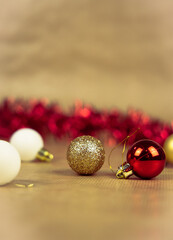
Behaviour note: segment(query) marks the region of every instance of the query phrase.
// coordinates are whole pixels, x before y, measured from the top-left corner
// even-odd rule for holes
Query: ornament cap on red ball
[[[164,168],[166,159],[165,153],[162,147],[157,143],[151,140],[147,139],[143,139],[133,144],[130,148],[127,153],[127,161],[122,165],[118,168],[116,175],[119,178],[127,178],[133,174],[143,179],[150,179],[160,174]]]

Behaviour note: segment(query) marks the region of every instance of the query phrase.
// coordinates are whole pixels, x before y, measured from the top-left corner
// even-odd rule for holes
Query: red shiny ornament
[[[163,148],[157,143],[151,140],[144,139],[137,142],[133,144],[127,153],[127,161],[130,165],[128,170],[132,170],[133,174],[141,178],[146,179],[150,179],[160,174],[164,168],[165,164],[166,157]]]

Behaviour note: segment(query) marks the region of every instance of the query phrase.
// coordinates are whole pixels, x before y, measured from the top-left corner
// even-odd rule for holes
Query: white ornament
[[[4,185],[10,182],[16,177],[19,172],[21,165],[21,161],[20,156],[17,150],[9,143],[5,141],[1,140],[0,141],[0,185]]]
[[[28,128],[18,129],[15,133],[14,132],[10,139],[10,143],[17,149],[20,155],[22,161],[31,161],[35,159],[38,153],[43,147],[44,144],[41,135],[36,131],[32,129]]]

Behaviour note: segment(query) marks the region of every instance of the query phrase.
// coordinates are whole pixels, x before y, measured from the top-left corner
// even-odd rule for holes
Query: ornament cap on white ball
[[[53,155],[47,151],[44,147],[44,143],[42,137],[38,132],[33,129],[29,128],[22,128],[13,133],[10,139],[10,143],[17,149],[20,155],[22,161],[31,161],[37,158],[38,159],[42,161],[50,161],[53,159]]]
[[[0,141],[0,185],[4,185],[12,181],[18,174],[20,170],[21,165],[21,161],[20,156],[17,150],[9,143],[5,141],[1,140]]]

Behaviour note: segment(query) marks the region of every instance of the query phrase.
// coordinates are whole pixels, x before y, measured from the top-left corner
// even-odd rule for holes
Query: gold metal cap
[[[44,148],[40,149],[40,150],[37,154],[36,158],[42,161],[50,162],[53,158],[54,157],[53,154],[49,153],[45,148]]]
[[[119,167],[116,173],[116,177],[120,179],[125,179],[131,176],[132,174],[133,176],[133,172],[129,163],[125,163]]]

